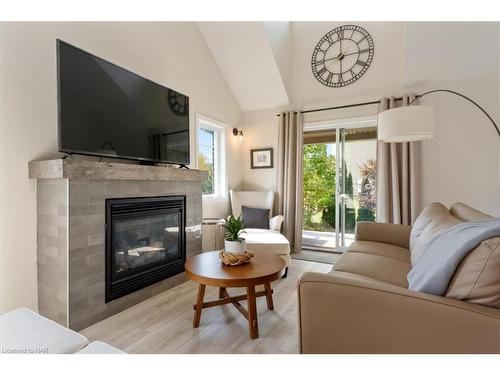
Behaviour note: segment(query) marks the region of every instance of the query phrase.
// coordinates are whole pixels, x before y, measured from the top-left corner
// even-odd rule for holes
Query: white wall
[[[375,99],[387,95],[399,95],[404,77],[404,62],[405,24],[400,22],[295,22],[292,25],[292,91],[289,95],[291,99],[292,106],[297,109],[314,108]],[[359,25],[368,31],[374,40],[374,58],[367,72],[357,82],[342,88],[334,88],[326,87],[316,80],[312,73],[311,66],[311,56],[318,41],[329,31],[338,26],[346,23]]]
[[[56,63],[55,39],[60,38],[148,78],[186,94],[190,97],[191,111],[191,129],[194,130],[194,112],[199,112],[227,123],[230,127],[239,126],[241,113],[219,70],[194,23],[104,23],[0,23],[0,238],[0,313],[19,306],[37,309],[36,219],[35,182],[28,179],[27,166],[29,160],[57,157],[56,112]],[[238,167],[240,151],[231,141],[230,148],[229,184],[235,186],[240,183],[241,175]],[[191,141],[192,151],[195,143],[193,130]],[[222,205],[216,209],[226,210],[227,203]]]
[[[362,78],[350,86],[338,89],[323,87],[312,75],[310,64],[311,54],[318,40],[328,31],[340,24],[330,22],[293,22],[292,27],[292,56],[291,109],[309,109],[375,100],[385,96],[397,96],[409,92],[420,93],[431,88],[446,88],[456,90],[474,98],[500,123],[499,105],[500,101],[499,23],[387,23],[383,22],[355,23],[365,27],[373,37],[375,45],[375,55],[372,65]],[[440,200],[448,205],[455,201],[462,201],[492,214],[500,214],[500,141],[490,124],[476,108],[459,98],[445,94],[425,97],[424,102],[433,106],[436,111],[436,133],[434,139],[424,142],[423,149],[423,204]],[[276,114],[280,109],[244,113],[245,147],[245,160],[249,149],[266,145],[277,145],[277,123]],[[266,171],[252,170],[245,161],[243,179],[245,188],[270,188],[275,186],[276,169]],[[305,115],[304,122],[375,114],[378,106],[367,106]]]
[[[423,205],[437,200],[446,205],[461,201],[490,214],[499,215],[498,173],[499,165],[498,151],[500,140],[488,119],[475,107],[462,99],[448,94],[434,94],[423,99],[423,103],[430,105],[435,109],[435,137],[422,143],[422,153]],[[497,103],[499,98],[491,94],[496,91],[497,75],[478,77],[471,79],[415,85],[414,91],[420,92],[437,87],[445,87],[462,93],[474,99],[484,107],[497,122],[499,121]]]
[[[490,122],[477,108],[463,99],[449,94],[436,93],[425,97],[421,102],[432,106],[435,110],[436,118],[435,137],[423,143],[423,204],[438,200],[448,205],[456,201],[462,201],[490,214],[500,215],[499,176],[499,158],[500,140]],[[499,99],[499,23],[426,23],[409,23],[407,29],[405,83],[409,91],[422,92],[437,88],[445,88],[463,93],[479,103],[496,121],[500,124]]]
[[[277,162],[278,130],[278,120],[276,116],[279,111],[278,109],[272,109],[263,111],[245,112],[243,117],[244,129],[244,136],[242,148],[243,155],[242,159],[243,183],[245,189],[250,190],[276,190]],[[268,148],[270,147],[274,148],[274,167],[271,169],[251,169],[250,149],[263,148]]]

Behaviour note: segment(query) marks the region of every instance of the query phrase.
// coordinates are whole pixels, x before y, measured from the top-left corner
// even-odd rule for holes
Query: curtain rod
[[[369,105],[378,104],[380,103],[380,100],[376,101],[374,101],[358,103],[354,104],[343,105],[339,106],[322,108],[309,110],[301,111],[302,114],[309,113],[324,111],[330,110],[347,108],[354,107]],[[398,98],[394,98],[394,100],[399,101],[403,99],[402,97],[396,97]],[[420,95],[416,95],[416,98],[420,97]],[[277,117],[281,116],[281,114],[277,114]],[[297,114],[295,111],[292,113]]]

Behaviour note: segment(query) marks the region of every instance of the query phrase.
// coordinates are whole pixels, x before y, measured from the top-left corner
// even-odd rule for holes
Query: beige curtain
[[[291,249],[297,252],[301,251],[302,243],[303,199],[302,183],[303,175],[303,162],[302,158],[303,138],[303,130],[302,117],[301,113],[288,112],[282,113],[279,117],[278,158],[277,161],[277,191],[276,208],[275,212],[284,216],[284,234],[290,242]]]
[[[377,159],[377,221],[391,223],[409,225],[413,224],[421,208],[421,142],[388,143],[378,142]],[[392,98],[383,98],[380,103],[379,112],[396,107],[408,105],[415,97],[414,95],[404,95],[402,101],[396,101]]]

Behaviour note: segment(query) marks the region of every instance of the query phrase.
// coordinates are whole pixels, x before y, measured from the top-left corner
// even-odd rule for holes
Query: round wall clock
[[[173,112],[179,115],[183,116],[188,114],[189,112],[189,102],[188,97],[181,94],[173,90],[169,89],[168,92],[168,100],[169,106]]]
[[[343,25],[332,30],[322,37],[316,46],[312,55],[311,65],[313,73],[317,80],[324,85],[330,87],[344,87],[358,80],[366,71],[372,62],[374,54],[374,45],[373,40],[369,33],[364,29],[355,25]]]

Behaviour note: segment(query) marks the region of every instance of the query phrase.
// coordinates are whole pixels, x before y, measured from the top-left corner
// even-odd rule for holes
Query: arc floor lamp
[[[492,118],[478,103],[466,96],[455,91],[444,89],[438,89],[425,92],[419,95],[409,103],[410,105],[391,109],[379,113],[378,118],[378,139],[383,142],[392,143],[417,141],[429,139],[434,137],[434,108],[425,105],[411,106],[411,105],[417,98],[421,98],[432,93],[443,92],[454,94],[465,99],[477,107],[491,122],[499,137],[500,137],[500,129]]]

